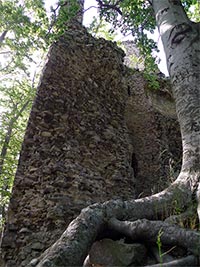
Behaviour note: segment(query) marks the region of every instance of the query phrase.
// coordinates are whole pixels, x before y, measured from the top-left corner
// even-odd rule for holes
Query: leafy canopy
[[[153,40],[148,37],[147,33],[149,32],[153,34],[156,28],[156,23],[152,6],[151,1],[152,0],[97,0],[99,6],[100,12],[100,17],[106,18],[104,19],[113,25],[113,28],[120,28],[123,34],[130,34],[133,36],[136,43],[142,54],[145,55],[147,71],[149,72],[153,67],[154,61],[151,56],[152,51],[157,51],[157,45]],[[189,17],[194,21],[198,21],[200,18],[200,2],[197,0],[182,0],[183,6]]]
[[[2,0],[0,3],[0,63],[0,115],[0,226],[5,216],[5,212],[9,198],[13,182],[22,141],[26,126],[32,101],[35,94],[35,86],[37,82],[40,69],[39,63],[48,46],[48,38],[46,38],[49,25],[49,22],[43,1],[39,0]]]
[[[146,40],[146,32],[150,32],[153,33],[156,27],[156,24],[153,10],[151,0],[97,0],[100,10],[100,16],[105,18],[108,22],[112,24],[114,28],[120,28],[123,34],[131,33],[134,36],[137,43],[142,45],[144,49],[148,49],[145,47],[148,43],[148,48],[155,48],[155,44],[152,43],[151,40]],[[182,0],[183,6],[191,19],[196,20],[200,20],[200,4],[198,0]]]

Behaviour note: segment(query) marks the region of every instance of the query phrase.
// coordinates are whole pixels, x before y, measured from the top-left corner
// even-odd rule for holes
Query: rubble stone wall
[[[124,198],[134,197],[134,177],[131,163],[132,147],[124,118],[127,93],[123,80],[124,67],[122,63],[123,57],[123,51],[114,44],[103,39],[97,40],[87,33],[85,29],[77,25],[70,30],[56,43],[51,48],[32,109],[23,144],[8,214],[8,219],[2,244],[3,256],[7,263],[7,267],[16,267],[26,266],[30,259],[37,257],[41,252],[56,240],[65,229],[70,221],[79,213],[81,209],[92,203],[103,201],[113,198]]]
[[[165,92],[170,84],[166,81],[162,81],[162,87],[158,90],[153,92],[147,88],[147,84],[141,72],[137,71],[127,77],[127,82],[129,90],[129,97],[126,104],[125,118],[128,129],[129,129],[133,147],[132,166],[134,170],[135,180],[135,192],[137,198],[149,195],[158,192],[168,186],[175,178],[180,169],[181,163],[182,148],[181,141],[180,128],[175,113],[175,105],[173,99]],[[159,112],[162,107],[163,113]],[[168,108],[170,105],[170,113]]]

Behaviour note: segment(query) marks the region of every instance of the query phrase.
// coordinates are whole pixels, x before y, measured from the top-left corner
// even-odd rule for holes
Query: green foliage
[[[198,0],[193,0],[193,1],[191,0],[190,3],[191,4],[187,7],[186,7],[188,15],[192,21],[197,22],[199,22],[200,20],[200,1]]]
[[[155,62],[155,59],[150,55],[152,54],[147,54],[147,56],[145,58],[145,65],[144,76],[148,83],[148,87],[151,89],[159,89],[160,85],[159,81],[158,80],[156,75],[156,71],[158,71],[158,68]]]
[[[113,28],[120,29],[123,34],[131,33],[134,38],[136,44],[145,60],[145,76],[151,88],[157,89],[160,86],[154,73],[158,70],[156,60],[152,55],[153,52],[158,52],[157,44],[152,39],[147,36],[147,31],[153,34],[156,27],[156,24],[153,9],[150,1],[146,0],[125,0],[121,1],[115,0],[106,0],[98,1],[100,9],[100,17],[105,19],[108,22],[112,24]],[[182,0],[182,3],[189,17],[195,21],[198,21],[200,18],[200,5],[198,0]]]
[[[152,6],[151,1],[145,0],[125,0],[121,1],[115,0],[106,0],[98,1],[100,9],[100,18],[104,17],[106,21],[112,24],[114,28],[120,28],[121,32],[125,34],[131,33],[135,40],[143,55],[150,54],[153,50],[157,50],[156,43],[151,39],[147,37],[147,32],[153,33],[156,27],[156,23]],[[189,16],[192,15],[197,21],[200,17],[199,0],[182,0],[182,3],[185,9]]]
[[[0,92],[1,96],[0,99],[1,103],[0,124],[1,125],[0,132],[0,214],[4,219],[6,207],[10,196],[15,173],[22,141],[26,126],[32,101],[35,94],[35,89],[32,87],[27,79],[22,80],[24,81],[18,81],[16,80],[11,83],[6,83],[0,87]]]
[[[196,6],[196,8],[199,4],[199,0],[181,0],[182,4],[183,4],[184,8],[187,13],[190,12],[190,8]]]
[[[16,70],[16,68],[23,69],[24,71],[28,70],[27,65],[24,61],[25,59],[31,61],[33,60],[33,49],[45,49],[46,45],[44,40],[45,36],[48,26],[48,20],[43,4],[41,0],[33,1],[35,0],[21,1],[13,1],[8,0],[6,1],[0,1],[0,11],[1,15],[0,24],[0,32],[6,32],[6,35],[4,39],[1,43],[1,47],[3,46],[4,50],[9,50],[9,55],[7,52],[7,56],[9,59],[10,64],[6,66],[5,70],[6,72]]]
[[[64,32],[66,28],[66,22],[70,20],[77,12],[78,10],[78,6],[76,1],[74,0],[70,0],[70,3],[66,4],[64,3],[67,1],[61,0],[60,1],[56,9],[51,8],[52,15],[51,19],[54,23],[53,27],[52,28],[51,37],[55,38],[56,39],[60,37]],[[63,6],[59,11],[59,13],[54,12],[60,7],[58,6]]]
[[[0,219],[4,222],[5,213],[12,187],[22,141],[26,126],[32,101],[35,94],[35,85],[38,79],[38,75],[41,69],[38,64],[48,48],[48,40],[46,37],[49,23],[43,1],[39,0],[31,0],[21,1],[5,0],[0,2],[0,10],[1,14],[0,23],[0,30],[1,34],[0,39],[0,77],[1,81],[0,90],[0,101],[1,105],[0,110]]]
[[[94,37],[99,38],[103,38],[107,40],[114,41],[117,36],[117,33],[111,27],[111,25],[106,22],[103,18],[99,18],[93,17],[93,19],[91,23],[88,28],[88,32],[90,32]]]
[[[109,3],[114,5],[118,2],[120,3],[115,7],[117,8],[110,9],[102,7],[100,11],[100,16],[105,18],[107,22],[112,23],[114,28],[119,28],[123,34],[131,33],[134,38],[137,45],[143,55],[150,54],[153,49],[158,49],[154,41],[148,38],[146,32],[148,31],[152,33],[156,26],[155,19],[153,15],[153,11],[151,6],[148,1],[140,0],[134,0],[136,1],[128,0],[123,0],[125,1],[102,1],[105,5]],[[119,16],[119,9],[121,14]]]
[[[59,37],[63,35],[67,27],[67,22],[68,22],[79,14],[80,8],[79,1],[81,0],[67,0],[69,1],[63,0],[59,0],[57,5],[54,9],[51,5],[50,27],[49,25],[48,37],[51,43],[54,41],[56,41]]]
[[[156,244],[157,242],[158,251],[160,259],[160,266],[162,267],[163,260],[162,247],[161,237],[163,233],[162,229],[160,229],[158,233],[157,239]]]

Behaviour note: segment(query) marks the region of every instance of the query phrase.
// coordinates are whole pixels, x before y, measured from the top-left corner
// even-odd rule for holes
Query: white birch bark
[[[197,189],[200,178],[200,24],[192,22],[189,20],[181,4],[181,0],[154,0],[153,5],[157,23],[162,40],[166,55],[168,69],[173,87],[173,92],[176,104],[176,110],[181,128],[183,152],[183,160],[182,169],[176,183],[184,183],[193,193]]]

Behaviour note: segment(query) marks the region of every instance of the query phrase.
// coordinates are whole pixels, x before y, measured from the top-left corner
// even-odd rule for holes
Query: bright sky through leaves
[[[86,26],[87,26],[91,23],[94,16],[97,16],[97,4],[95,0],[85,0],[84,10],[85,9],[83,24]],[[158,56],[161,60],[159,65],[158,65],[160,70],[166,75],[168,76],[168,73],[166,64],[165,55],[162,44],[161,39],[159,36],[158,31],[156,31],[153,36],[150,34],[148,35],[158,43],[158,47],[160,51],[158,55]],[[50,6],[51,5],[56,6],[56,4],[58,1],[59,0],[55,0],[49,1],[50,0],[45,0],[45,4],[48,11]],[[125,37],[120,34],[119,35],[117,38],[117,40],[121,40],[123,41],[129,39],[131,39],[131,36]]]

